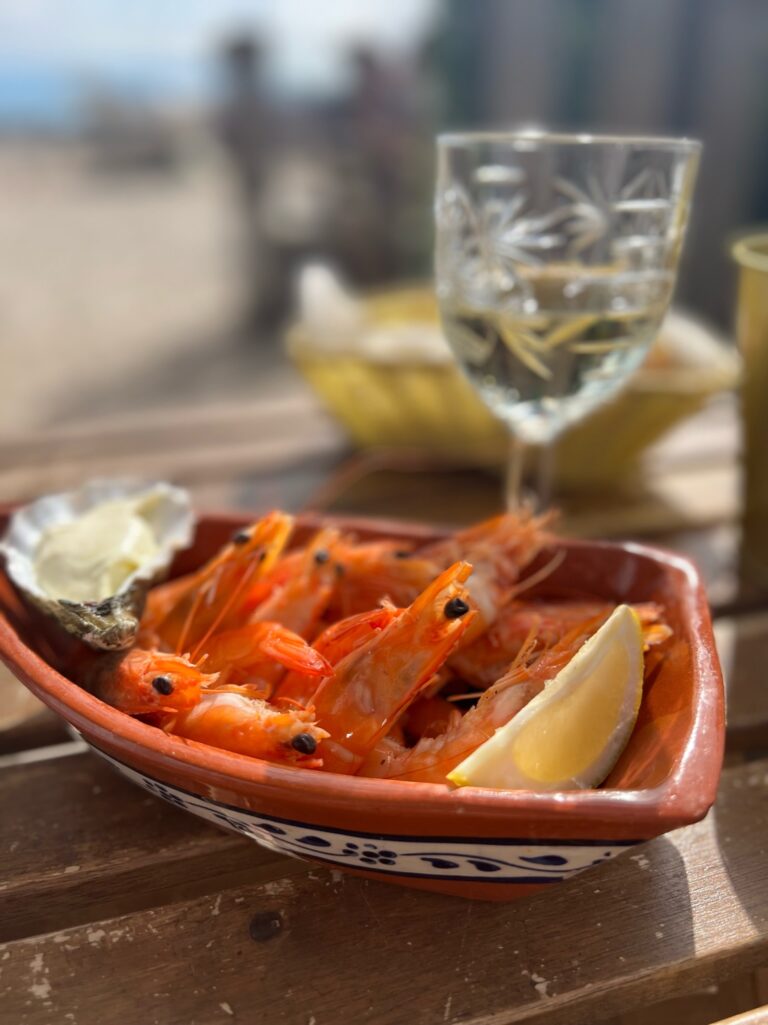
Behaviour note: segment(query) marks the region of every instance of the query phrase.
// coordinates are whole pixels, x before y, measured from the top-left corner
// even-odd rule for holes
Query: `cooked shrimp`
[[[360,775],[444,783],[446,775],[470,753],[521,710],[571,659],[599,624],[591,619],[572,629],[551,648],[529,664],[530,645],[523,649],[518,659],[508,672],[481,696],[476,706],[468,711],[458,722],[436,737],[425,736],[412,748],[403,748],[390,738],[384,738],[368,756],[359,770]]]
[[[327,527],[302,546],[285,552],[293,519],[275,511],[241,532],[199,571],[151,591],[137,648],[123,656],[100,661],[95,691],[117,707],[150,719],[169,733],[253,757],[350,774],[444,783],[448,772],[522,709],[567,663],[610,614],[614,606],[606,601],[521,601],[519,596],[549,574],[564,551],[536,560],[550,542],[549,519],[525,512],[497,517],[426,546],[393,539],[359,542]],[[643,626],[646,649],[671,635],[658,606],[648,603],[634,606]],[[466,697],[467,686],[488,689],[476,695],[477,704],[463,715],[453,697]],[[667,651],[656,647],[646,662],[646,672],[655,672],[654,654]]]
[[[339,541],[339,531],[330,528],[320,531],[306,548],[302,550],[300,558],[293,564],[292,575],[281,584],[275,586],[272,591],[255,609],[250,617],[250,622],[269,621],[279,622],[309,640],[317,633],[318,624],[330,601],[338,578],[334,561],[334,553]]]
[[[335,666],[340,660],[369,640],[401,614],[401,610],[389,605],[341,620],[331,625],[313,641],[313,647],[316,653],[324,658],[331,666]],[[302,705],[307,704],[318,687],[317,677],[298,670],[294,670],[286,674],[275,693],[276,698],[290,699]]]
[[[289,762],[316,769],[321,763],[318,746],[328,734],[317,726],[312,711],[301,709],[279,709],[260,699],[231,690],[219,692],[204,692],[195,707],[166,719],[162,726],[166,731],[182,737],[238,753],[279,762]]]
[[[435,737],[456,726],[462,717],[457,706],[439,695],[419,697],[405,712],[400,721],[407,736],[413,741],[417,741],[424,737]]]
[[[240,625],[240,607],[250,583],[267,573],[284,548],[293,526],[293,518],[280,512],[271,512],[250,527],[238,530],[230,542],[196,572],[154,588],[150,591],[138,641],[144,647],[163,647],[167,650],[180,651],[191,649],[214,627],[224,629]]]
[[[217,689],[233,683],[247,683],[249,691],[256,697],[270,692],[272,676],[283,673],[289,666],[317,679],[329,673],[331,666],[300,637],[278,624],[263,623],[215,635],[206,645],[205,653],[197,660],[188,654],[183,656],[136,648],[119,658],[107,656],[99,659],[91,671],[91,689],[106,702],[131,714],[179,711],[193,707],[200,699],[204,690],[215,685]]]
[[[436,575],[457,560],[472,563],[473,573],[467,585],[479,614],[464,641],[478,635],[493,622],[498,611],[509,599],[525,568],[551,540],[545,528],[550,517],[535,517],[524,510],[522,513],[500,515],[442,540],[412,551],[398,542],[380,541],[341,547],[340,558],[344,572],[339,584],[337,602],[341,615],[349,615],[370,608],[386,597],[399,606],[409,605]]]
[[[135,648],[120,657],[102,655],[86,683],[102,700],[127,713],[135,715],[157,712],[171,712],[189,709],[199,702],[203,688],[216,682],[219,674],[203,672],[186,657],[178,656]]]
[[[580,623],[593,619],[599,627],[607,619],[615,607],[613,603],[597,601],[512,601],[500,611],[495,621],[484,634],[469,644],[464,644],[450,657],[449,664],[456,674],[476,687],[485,688],[500,678],[530,636],[535,635],[537,650],[549,648]],[[640,619],[643,629],[646,646],[659,643],[671,635],[671,631],[662,621],[662,609],[654,603],[643,603],[632,606]]]
[[[339,581],[330,612],[336,618],[345,618],[376,608],[385,598],[399,607],[407,607],[441,570],[432,560],[419,558],[407,545],[397,541],[381,540],[358,543],[343,539],[337,553]]]
[[[313,697],[318,723],[332,735],[324,745],[324,767],[333,771],[354,772],[370,749],[386,732],[434,675],[474,618],[463,583],[471,572],[471,566],[460,562],[446,570],[422,592],[414,602],[386,627],[339,662],[330,676],[324,680]]]
[[[331,665],[299,635],[278,623],[260,622],[236,629],[214,634],[202,645],[204,652],[198,664],[218,674],[217,689],[229,684],[247,685],[252,696],[269,697],[277,680],[290,668],[317,682],[331,672]]]
[[[339,531],[334,528],[323,528],[312,537],[308,543],[283,552],[269,571],[250,586],[243,604],[244,611],[249,614],[265,601],[272,593],[286,585],[298,575],[305,571],[307,554],[310,549],[317,558],[317,565],[328,564],[333,550],[341,539]]]
[[[441,567],[459,559],[472,563],[473,572],[467,586],[474,603],[480,613],[473,628],[464,639],[465,644],[488,628],[512,595],[514,586],[520,581],[523,571],[552,540],[546,528],[553,518],[549,513],[538,517],[526,510],[515,513],[502,514],[422,548],[419,552],[420,557],[433,560]]]

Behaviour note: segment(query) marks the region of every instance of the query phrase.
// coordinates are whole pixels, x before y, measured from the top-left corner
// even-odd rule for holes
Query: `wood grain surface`
[[[626,1010],[605,1025],[677,1025],[711,1025],[717,1018],[753,1008],[758,1001],[755,982],[755,974],[741,974],[711,983],[693,992],[682,992],[675,997],[648,1005],[641,1002]]]
[[[0,847],[0,936],[3,940],[51,930],[52,923],[63,926],[105,917],[194,894],[210,892],[223,885],[268,876],[278,856],[232,835],[207,826],[130,786],[93,755],[85,754],[6,769],[0,772],[0,820],[3,824],[3,841]]]
[[[66,806],[54,796],[41,812],[31,804],[46,789],[42,776],[58,772],[49,761],[28,784],[28,814],[14,824],[15,932],[20,938],[0,948],[0,1003],[7,1020],[22,1025],[50,1022],[193,1025],[233,1019],[250,1022],[396,1025],[542,1023],[549,1025],[598,1021],[641,1002],[646,1004],[748,969],[768,960],[768,890],[764,880],[768,835],[768,760],[726,771],[718,804],[704,822],[651,842],[540,895],[507,905],[483,904],[417,893],[279,859],[265,867],[263,855],[253,849],[253,879],[230,879],[227,859],[240,845],[178,818],[153,798],[118,796],[91,756],[81,758]],[[37,936],[42,920],[34,905],[49,899],[55,880],[80,874],[98,893],[85,922]],[[136,887],[161,905],[100,919],[98,909],[109,907],[95,880],[112,889],[104,863],[107,843],[112,845],[112,875],[137,880]],[[176,900],[176,879],[190,880],[184,867],[207,848],[209,865],[222,859],[218,893]],[[32,821],[60,839],[37,854]],[[77,817],[77,805],[96,802],[87,816]],[[103,837],[93,829],[103,819]]]
[[[723,617],[715,622],[716,642],[726,681],[728,716],[728,745],[730,749],[750,750],[757,749],[768,750],[768,686],[766,682],[766,666],[768,662],[768,612],[762,611],[738,617]]]
[[[768,1006],[764,1005],[721,1021],[713,1024],[715,1025],[768,1025]]]

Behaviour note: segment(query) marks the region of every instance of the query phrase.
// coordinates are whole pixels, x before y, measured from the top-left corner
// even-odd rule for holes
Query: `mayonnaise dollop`
[[[52,527],[43,535],[35,554],[35,572],[39,586],[52,598],[78,602],[99,601],[116,594],[129,576],[158,554],[159,544],[150,524],[141,514],[142,499],[134,497],[101,503],[71,522]]]

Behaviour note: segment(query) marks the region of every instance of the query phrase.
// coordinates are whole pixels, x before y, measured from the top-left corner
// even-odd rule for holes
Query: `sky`
[[[347,44],[368,40],[384,50],[406,49],[417,43],[435,13],[438,0],[128,0],[0,0],[0,121],[44,116],[45,107],[55,117],[66,116],[74,107],[84,82],[102,80],[131,92],[189,101],[205,94],[215,43],[235,29],[257,29],[271,46],[270,75],[277,89],[292,93],[329,93],[343,84],[343,63],[339,56]]]

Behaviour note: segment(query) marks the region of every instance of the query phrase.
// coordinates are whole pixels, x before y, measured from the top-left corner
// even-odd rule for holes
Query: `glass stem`
[[[525,451],[525,442],[515,433],[510,431],[508,455],[506,470],[505,490],[506,506],[508,512],[517,512],[523,504],[522,495],[522,482]]]
[[[534,503],[535,507],[534,511],[540,513],[546,510],[552,502],[555,464],[555,445],[552,440],[538,447],[536,454],[536,482]]]

